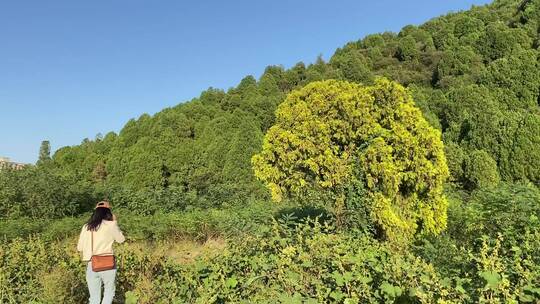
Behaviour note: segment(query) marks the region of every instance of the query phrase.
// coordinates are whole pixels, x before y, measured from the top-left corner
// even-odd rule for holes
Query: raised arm
[[[84,232],[86,227],[84,225],[83,228],[81,230],[80,235],[78,241],[77,247],[77,251],[83,251],[84,237]]]
[[[118,225],[118,222],[116,221],[116,217],[115,220],[112,222],[114,223],[113,227],[113,232],[114,238],[117,243],[123,243],[125,240],[125,238],[123,234]]]

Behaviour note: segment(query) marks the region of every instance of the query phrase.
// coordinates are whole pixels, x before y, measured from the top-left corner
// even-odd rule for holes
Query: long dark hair
[[[111,221],[113,218],[111,210],[108,208],[103,207],[99,207],[94,210],[94,211],[87,223],[87,229],[91,231],[97,231],[103,220],[106,220]]]

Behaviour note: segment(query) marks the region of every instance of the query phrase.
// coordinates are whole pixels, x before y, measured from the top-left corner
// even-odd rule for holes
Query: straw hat
[[[98,202],[95,208],[106,208],[110,209],[111,207],[109,202],[107,201],[102,201]]]

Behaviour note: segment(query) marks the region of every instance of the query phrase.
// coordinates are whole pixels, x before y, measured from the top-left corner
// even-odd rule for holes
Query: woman
[[[109,202],[103,201],[98,203],[92,215],[87,223],[82,228],[78,242],[77,250],[82,252],[82,257],[83,261],[87,262],[86,277],[90,297],[89,304],[109,304],[113,301],[115,290],[115,286],[116,266],[114,269],[95,272],[92,270],[91,259],[93,255],[108,254],[113,254],[112,248],[113,242],[121,243],[125,241],[125,238],[118,226],[115,215],[112,214]],[[102,282],[104,286],[104,295],[101,303],[101,286]]]

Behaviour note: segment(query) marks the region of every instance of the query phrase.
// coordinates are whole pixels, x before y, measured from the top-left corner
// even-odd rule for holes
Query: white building
[[[12,162],[10,158],[4,157],[0,157],[0,170],[4,169],[8,169],[19,170],[23,168],[26,164],[20,163]]]

